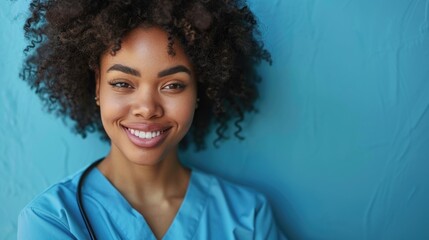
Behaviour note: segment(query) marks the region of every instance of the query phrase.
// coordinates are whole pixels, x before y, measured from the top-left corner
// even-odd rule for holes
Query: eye
[[[163,87],[163,89],[172,90],[181,90],[185,88],[185,85],[181,83],[170,83],[172,84],[167,84],[167,85]]]
[[[115,88],[131,88],[133,87],[129,84],[125,82],[115,81],[111,82],[109,82],[109,86],[110,85]]]

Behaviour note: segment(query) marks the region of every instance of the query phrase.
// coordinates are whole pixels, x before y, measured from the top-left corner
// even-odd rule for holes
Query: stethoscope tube
[[[92,227],[83,206],[82,199],[81,190],[85,179],[89,172],[99,164],[103,159],[103,158],[94,162],[85,169],[80,178],[78,182],[76,196],[77,204],[83,219],[91,240],[96,240],[96,237]]]

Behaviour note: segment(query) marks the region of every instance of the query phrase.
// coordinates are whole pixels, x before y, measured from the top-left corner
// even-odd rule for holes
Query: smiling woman
[[[31,7],[32,15],[25,24],[26,35],[31,44],[25,51],[29,54],[25,66],[23,76],[53,110],[76,121],[75,130],[83,135],[91,129],[98,129],[110,142],[110,153],[86,169],[49,188],[25,207],[19,217],[19,239],[222,239],[278,239],[283,238],[274,221],[267,200],[261,194],[181,164],[178,155],[179,144],[194,143],[197,148],[204,148],[204,138],[213,124],[217,124],[218,139],[225,139],[225,129],[230,119],[237,118],[238,135],[244,112],[252,110],[257,94],[255,82],[258,78],[253,65],[263,59],[270,61],[269,55],[255,38],[256,22],[248,8],[237,1],[108,1],[82,1],[70,3],[63,1],[33,1]]]

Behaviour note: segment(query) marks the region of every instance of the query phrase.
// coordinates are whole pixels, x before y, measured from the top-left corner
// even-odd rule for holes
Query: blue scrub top
[[[264,196],[248,188],[236,185],[209,174],[193,169],[187,191],[183,201],[172,223],[162,239],[267,239],[271,240],[285,239],[275,224],[270,207]],[[18,220],[18,239],[89,239],[89,235],[85,226],[76,201],[76,190],[78,181],[83,171],[81,171],[57,184],[53,185],[27,205],[20,214]],[[156,239],[144,218],[138,211],[134,209],[120,193],[96,167],[88,174],[82,189],[83,204],[94,231],[98,239]]]

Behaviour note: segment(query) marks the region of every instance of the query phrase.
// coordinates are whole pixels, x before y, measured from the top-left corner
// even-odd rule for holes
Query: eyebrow
[[[158,77],[163,77],[181,72],[187,73],[187,74],[191,75],[191,70],[188,68],[182,65],[178,65],[161,71],[158,73]],[[107,72],[114,71],[118,71],[135,76],[140,77],[141,75],[139,71],[130,67],[119,64],[114,64],[114,65],[110,67],[107,71]]]
[[[182,72],[184,72],[190,75],[191,75],[191,71],[186,67],[182,65],[177,65],[179,66],[172,67],[164,70],[158,73],[158,77],[163,77],[177,73]]]
[[[140,72],[135,69],[119,64],[114,64],[114,65],[110,67],[107,71],[107,72],[114,71],[118,71],[135,76],[139,77],[141,76]]]

